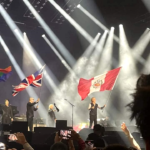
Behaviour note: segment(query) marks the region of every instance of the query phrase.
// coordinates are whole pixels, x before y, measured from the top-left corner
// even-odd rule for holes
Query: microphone
[[[57,112],[59,112],[59,109],[57,108],[55,103],[54,102],[55,109],[56,107]]]

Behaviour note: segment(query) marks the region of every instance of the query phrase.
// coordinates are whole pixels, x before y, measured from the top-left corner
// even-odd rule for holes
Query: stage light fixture
[[[42,37],[45,37],[45,34],[43,34]]]
[[[82,0],[80,0],[76,3],[72,3],[72,1],[70,1],[60,8],[62,8],[68,15],[72,15],[70,14],[73,13],[77,7],[78,5],[77,4],[81,5],[78,3],[81,3]],[[59,24],[63,24],[64,21],[63,21],[65,19],[61,14],[62,13],[59,13],[55,15],[51,21],[52,23],[56,23],[57,18],[62,18],[64,19],[62,20],[61,19],[59,23],[57,24],[61,25]]]
[[[8,9],[13,1],[14,0],[9,1],[11,0],[1,0],[0,3],[4,8],[5,10],[9,10]]]
[[[77,8],[80,8],[81,5],[79,4],[78,3]]]
[[[47,2],[46,0],[45,1],[41,0],[34,0],[32,4],[35,9],[39,14],[41,11],[45,6]],[[32,13],[30,13],[29,9],[25,12],[24,17],[32,18],[30,19],[35,19],[35,18]]]

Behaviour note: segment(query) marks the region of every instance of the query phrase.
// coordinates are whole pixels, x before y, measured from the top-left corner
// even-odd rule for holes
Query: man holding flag
[[[92,126],[93,121],[94,121],[94,125],[98,124],[97,123],[97,108],[102,109],[106,107],[106,105],[105,105],[102,107],[99,106],[96,102],[96,98],[93,97],[91,100],[91,104],[90,102],[88,109],[90,110],[89,116],[90,114],[90,124],[89,128],[93,127]]]
[[[34,105],[35,105],[40,101],[39,97],[36,102],[35,100],[35,103],[33,98],[30,98],[28,103],[27,104],[27,110],[26,115],[28,123],[29,130],[32,131],[33,129],[33,125],[34,111],[36,111],[38,108],[38,104],[35,108]]]
[[[107,90],[112,91],[114,87],[116,80],[120,71],[121,67],[108,71],[107,72],[92,78],[88,80],[81,78],[78,85],[78,92],[81,97],[82,101],[83,100],[92,93],[97,92],[105,91]],[[93,97],[91,100],[91,104],[89,104],[90,116],[90,129],[92,126],[93,120],[94,122],[94,126],[97,122],[97,108],[102,109],[106,107],[106,105],[105,105],[102,107],[98,106],[98,104],[96,104],[96,99]],[[107,103],[109,99],[108,99],[106,103]]]

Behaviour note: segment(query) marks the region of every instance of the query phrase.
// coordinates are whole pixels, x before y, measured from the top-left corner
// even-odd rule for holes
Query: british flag
[[[13,86],[14,90],[13,88],[12,95],[15,96],[19,93],[19,92],[24,90],[25,89],[29,86],[35,87],[39,87],[42,86],[43,71],[43,70],[45,66],[45,64],[40,70],[31,75],[26,78],[17,86]]]
[[[36,80],[32,80],[34,81],[29,85],[36,88],[37,87],[41,87],[42,85],[43,71],[43,69],[41,69],[41,70],[34,73],[35,79]]]

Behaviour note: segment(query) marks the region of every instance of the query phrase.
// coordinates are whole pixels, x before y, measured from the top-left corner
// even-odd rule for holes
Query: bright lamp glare
[[[42,37],[45,37],[45,34],[43,34]]]
[[[78,3],[77,8],[80,8],[81,5],[79,4]]]

